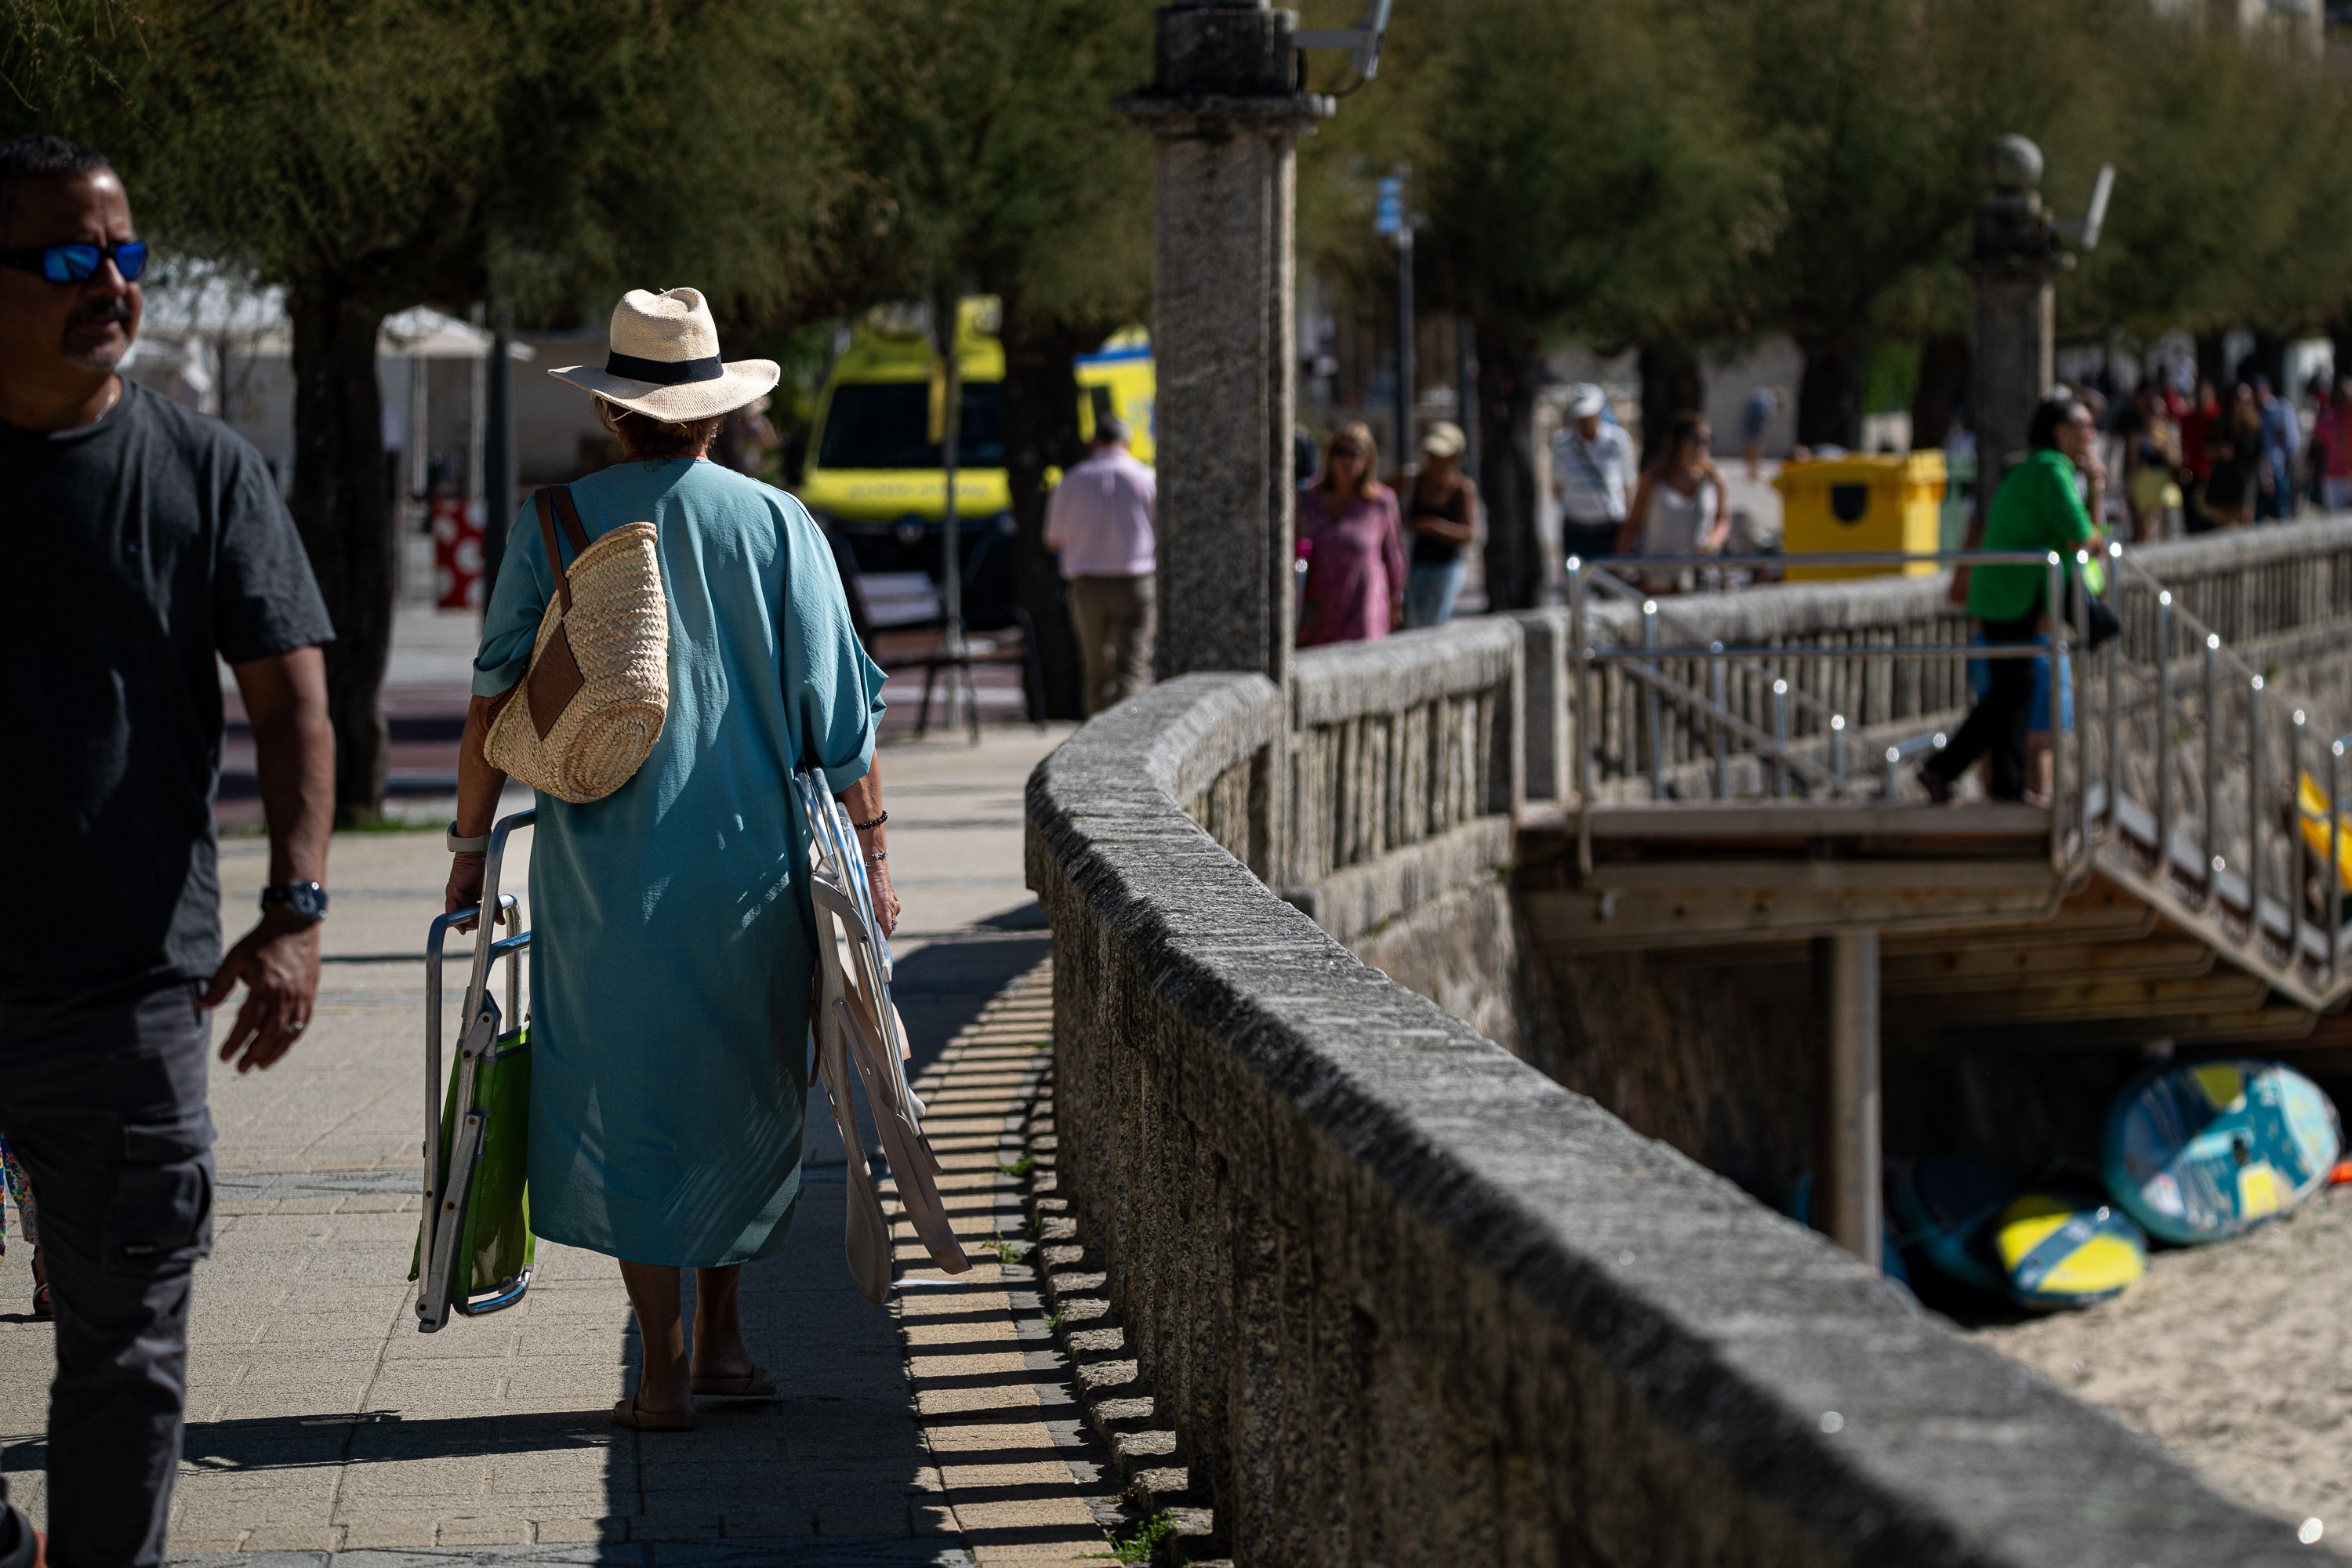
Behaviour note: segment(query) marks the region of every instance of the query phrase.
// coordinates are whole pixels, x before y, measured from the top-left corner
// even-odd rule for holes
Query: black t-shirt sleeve
[[[233,453],[221,489],[217,521],[219,543],[214,583],[215,645],[221,658],[232,666],[333,640],[333,630],[300,540],[278,489],[257,455],[246,449]]]

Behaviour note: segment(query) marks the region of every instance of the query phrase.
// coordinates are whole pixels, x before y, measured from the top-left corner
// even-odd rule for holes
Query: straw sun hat
[[[605,365],[553,367],[549,373],[617,405],[668,423],[688,422],[729,413],[772,391],[780,380],[779,365],[764,359],[722,363],[714,321],[702,294],[688,287],[657,293],[630,289],[616,305],[611,321]]]

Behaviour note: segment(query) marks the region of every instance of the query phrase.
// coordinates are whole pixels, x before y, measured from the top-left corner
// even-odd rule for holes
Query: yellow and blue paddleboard
[[[2273,1062],[2238,1060],[2158,1067],[2136,1078],[2120,1095],[2107,1122],[2104,1164],[2106,1182],[2115,1199],[2150,1236],[2187,1246],[2234,1237],[2294,1207],[2326,1183],[2342,1147],[2341,1123],[2326,1095],[2306,1077]]]
[[[2117,1210],[2099,1201],[2040,1192],[2020,1194],[2003,1208],[1993,1226],[1992,1247],[2011,1300],[2032,1309],[2082,1308],[2118,1296],[2142,1277],[2147,1266],[2147,1242],[2139,1228]]]

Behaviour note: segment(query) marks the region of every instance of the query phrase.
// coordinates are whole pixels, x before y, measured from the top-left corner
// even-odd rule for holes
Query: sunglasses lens
[[[59,245],[47,247],[42,254],[43,274],[51,282],[68,283],[85,280],[95,271],[99,258],[98,248],[86,245]]]
[[[144,242],[132,241],[119,245],[114,251],[115,264],[124,282],[137,281],[143,272],[148,255],[148,248]]]

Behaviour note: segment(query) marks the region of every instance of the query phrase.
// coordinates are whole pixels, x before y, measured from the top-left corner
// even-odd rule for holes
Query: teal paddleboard
[[[2107,1121],[2103,1173],[2115,1200],[2152,1237],[2187,1246],[2229,1238],[2290,1211],[2326,1182],[2343,1144],[2337,1111],[2312,1080],[2275,1062],[2232,1060],[2189,1065],[2163,1065],[2138,1075],[2120,1094]]]

